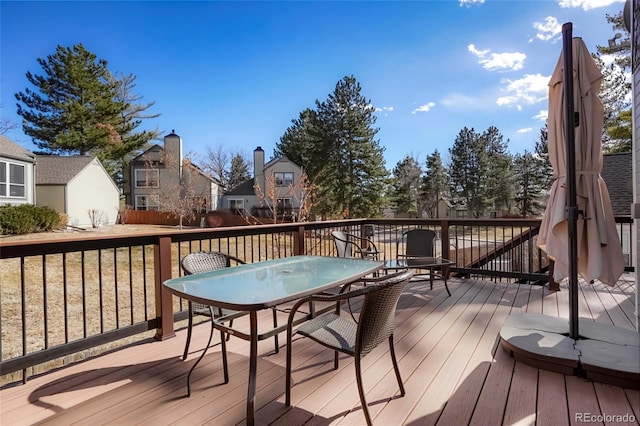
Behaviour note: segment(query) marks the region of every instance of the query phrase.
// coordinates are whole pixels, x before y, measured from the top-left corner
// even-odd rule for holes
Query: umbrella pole
[[[578,275],[577,266],[578,262],[577,245],[577,226],[578,214],[576,188],[576,178],[575,129],[578,125],[579,117],[576,116],[574,109],[573,68],[572,23],[568,22],[562,25],[563,40],[564,64],[563,72],[565,105],[564,124],[566,146],[567,208],[569,251],[569,299],[570,304],[569,337],[575,340],[579,339],[578,322]]]

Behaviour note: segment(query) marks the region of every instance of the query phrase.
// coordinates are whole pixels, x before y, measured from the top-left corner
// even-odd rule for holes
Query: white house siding
[[[81,227],[91,227],[92,223],[89,214],[89,210],[96,210],[102,213],[103,219],[102,225],[112,225],[116,222],[119,205],[119,192],[117,187],[108,174],[98,161],[94,159],[77,175],[68,183],[67,190],[67,202],[66,211],[69,218],[68,224]]]
[[[634,221],[636,238],[632,242],[632,251],[635,257],[636,285],[636,330],[640,331],[640,315],[639,308],[640,302],[639,297],[640,273],[640,256],[638,252],[640,248],[640,65],[637,65],[638,59],[635,60],[636,64],[633,76],[633,98],[634,102],[633,113],[633,156],[634,178],[634,187],[635,191],[634,198],[634,205],[632,210],[632,214],[635,219]],[[634,14],[634,20],[640,20],[637,8]],[[640,54],[640,49],[636,48],[635,54]],[[640,36],[636,36],[636,40],[640,38]]]

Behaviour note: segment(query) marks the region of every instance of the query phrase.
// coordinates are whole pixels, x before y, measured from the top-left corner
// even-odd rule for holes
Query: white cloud
[[[548,116],[548,110],[540,110],[536,115],[535,114],[533,118],[540,121],[544,121],[547,120]]]
[[[459,0],[459,4],[461,7],[465,6],[469,7],[475,5],[483,4],[486,1],[484,0]]]
[[[490,50],[478,50],[474,44],[470,44],[468,47],[469,52],[479,58],[479,63],[486,69],[490,71],[497,70],[501,71],[508,70],[514,71],[522,69],[526,58],[526,54],[518,52],[508,53],[490,53]]]
[[[460,93],[453,93],[448,95],[439,102],[446,107],[450,107],[469,109],[486,109],[486,104],[484,101],[474,97]]]
[[[500,106],[515,107],[520,110],[523,105],[532,105],[542,101],[548,97],[548,84],[550,77],[539,74],[534,75],[530,74],[526,74],[523,78],[517,80],[503,79],[501,82],[507,86],[503,90],[508,93],[500,98],[495,102]]]
[[[537,38],[543,41],[548,41],[554,39],[558,40],[562,30],[562,26],[555,17],[549,16],[545,18],[544,22],[534,22],[533,26],[537,31],[536,38]]]
[[[374,105],[370,104],[368,106],[367,104],[367,109],[370,109],[374,111],[372,112],[384,112],[383,116],[384,115],[390,115],[386,113],[393,111],[393,107],[378,107]]]
[[[577,8],[581,7],[585,11],[589,10],[603,7],[607,7],[613,4],[618,3],[622,3],[626,0],[561,0],[558,2],[561,8]]]
[[[521,128],[523,129],[519,129],[515,132],[521,134],[533,132],[531,131],[534,129],[530,128]]]
[[[427,112],[431,110],[436,104],[433,102],[427,102],[429,103],[420,106],[412,111],[412,114],[415,114],[417,112]]]

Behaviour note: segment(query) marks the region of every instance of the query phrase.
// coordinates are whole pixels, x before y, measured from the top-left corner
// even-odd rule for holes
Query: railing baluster
[[[47,280],[46,255],[42,255],[42,280],[43,302],[43,317],[44,339],[44,349],[49,348],[49,330],[47,294]]]

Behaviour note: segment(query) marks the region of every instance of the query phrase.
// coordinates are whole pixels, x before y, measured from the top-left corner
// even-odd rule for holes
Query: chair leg
[[[338,351],[334,351],[334,370],[337,370],[339,366],[339,353]]]
[[[189,398],[191,393],[190,390],[190,378],[194,370],[204,357],[210,346],[213,336],[214,329],[213,322],[213,312],[211,312],[212,316],[210,317],[212,322],[210,335],[207,344],[199,358],[196,361],[190,370],[187,377],[187,395]],[[225,362],[224,358],[226,354],[226,350],[223,353],[223,365]]]
[[[400,391],[400,395],[403,396],[405,395],[405,391],[401,377],[395,353],[394,345],[393,340],[393,334],[389,336],[390,356],[391,354],[391,356],[395,373],[398,383]]]
[[[221,347],[223,366],[224,383],[227,384],[229,381],[228,362],[227,357],[226,344],[226,340],[223,331],[220,331],[221,343]],[[212,322],[212,326],[213,328],[213,324]]]
[[[275,308],[273,310],[272,308],[273,316],[273,324],[274,328],[277,328],[278,327],[277,320],[277,312]],[[279,353],[279,349],[278,334],[274,334],[275,353]]]
[[[188,353],[188,351],[192,334],[193,320],[193,315],[192,304],[190,301],[188,304],[188,328],[185,347],[183,355],[182,360],[186,360]]]
[[[285,405],[290,407],[291,403],[291,390],[292,356],[292,341],[291,330],[287,330],[286,362],[285,383]]]
[[[364,389],[362,381],[361,360],[359,356],[360,355],[356,355],[354,361],[355,362],[356,378],[360,399],[361,404],[367,425],[370,426],[372,425],[372,423],[368,409],[367,403],[366,402]]]

